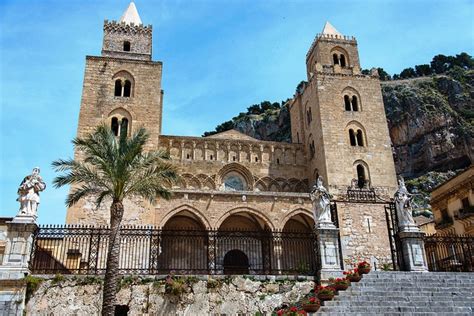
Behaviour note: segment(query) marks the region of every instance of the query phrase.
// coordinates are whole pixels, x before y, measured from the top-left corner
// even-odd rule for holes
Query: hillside
[[[381,79],[381,86],[388,126],[392,143],[397,173],[411,179],[408,183],[412,189],[427,195],[431,188],[451,177],[460,169],[467,167],[474,159],[474,61],[471,56],[463,53],[455,56],[436,55],[430,64],[418,65],[413,68],[407,68],[392,77],[381,68],[378,68]],[[289,113],[283,102],[275,103],[265,101],[260,104],[250,106],[247,111],[220,125],[212,132],[206,132],[204,136],[234,128],[257,139],[290,142],[291,136]]]

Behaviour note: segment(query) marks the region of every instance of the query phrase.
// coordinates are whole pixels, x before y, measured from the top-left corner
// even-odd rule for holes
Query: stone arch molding
[[[249,213],[255,215],[264,221],[264,222],[272,231],[276,229],[272,222],[265,214],[260,211],[259,210],[244,206],[240,206],[232,209],[231,209],[223,214],[217,221],[215,225],[215,229],[217,230],[222,224],[226,219],[232,215],[239,213]]]
[[[216,179],[216,186],[217,188],[221,188],[223,184],[223,181],[226,175],[231,172],[235,172],[241,175],[245,180],[247,184],[247,190],[245,191],[253,191],[254,183],[254,179],[252,174],[247,168],[242,165],[238,163],[231,163],[226,165],[218,171]]]
[[[309,210],[304,208],[298,208],[292,211],[291,211],[287,214],[285,216],[280,222],[279,220],[279,225],[278,229],[283,230],[283,229],[288,221],[294,216],[301,214],[309,216],[310,218],[314,220],[312,211]]]
[[[207,219],[203,214],[203,213],[196,208],[188,204],[183,204],[169,211],[162,219],[159,224],[159,227],[164,227],[167,222],[174,216],[178,214],[183,211],[188,211],[194,214],[201,222],[205,227],[206,229],[210,229],[211,225]]]

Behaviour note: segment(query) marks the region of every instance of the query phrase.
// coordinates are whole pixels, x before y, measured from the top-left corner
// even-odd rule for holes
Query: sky
[[[362,68],[382,67],[392,75],[408,67],[429,62],[435,54],[453,55],[462,52],[474,55],[474,1],[470,0],[367,0],[363,1],[243,0],[198,0],[175,1],[135,0],[143,24],[153,24],[153,60],[163,61],[162,87],[165,91],[162,134],[198,136],[243,111],[250,105],[266,100],[279,102],[292,96],[298,83],[306,78],[305,55],[316,35],[328,20],[340,33],[357,37]],[[0,0],[0,217],[13,216],[18,212],[17,190],[21,181],[37,165],[48,187],[42,192],[38,221],[42,224],[60,224],[65,222],[66,208],[63,204],[69,188],[55,189],[52,184],[55,174],[51,167],[52,160],[73,157],[72,141],[76,133],[86,55],[101,55],[103,19],[118,20],[128,5],[130,0]]]

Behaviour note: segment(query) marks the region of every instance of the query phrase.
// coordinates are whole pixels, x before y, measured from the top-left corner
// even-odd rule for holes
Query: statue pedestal
[[[339,229],[335,227],[332,222],[327,223],[323,222],[316,225],[317,243],[320,263],[319,280],[324,281],[333,278],[341,277],[342,273],[340,262],[341,262],[339,244]]]
[[[425,234],[417,228],[417,231],[404,229],[401,226],[399,236],[401,243],[403,258],[404,270],[408,271],[419,272],[428,272],[426,256],[423,238]]]
[[[6,231],[4,232],[6,236],[5,251],[3,258],[3,262],[0,262],[0,305],[5,308],[6,314],[11,315],[23,315],[25,304],[24,300],[26,291],[26,286],[22,279],[30,273],[29,264],[33,239],[33,234],[37,228],[34,217],[28,216],[17,216],[12,221],[6,222]]]

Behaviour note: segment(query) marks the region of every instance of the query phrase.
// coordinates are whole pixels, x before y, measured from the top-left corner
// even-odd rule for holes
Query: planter
[[[334,294],[318,294],[317,296],[321,301],[325,301],[332,300],[334,296]]]
[[[369,267],[362,267],[358,269],[359,273],[362,274],[368,274],[371,270],[371,268]]]
[[[303,304],[302,307],[302,309],[309,313],[314,313],[318,311],[320,307],[320,305],[318,304]]]
[[[345,290],[349,287],[349,284],[347,283],[345,284],[336,284],[330,285],[333,287],[338,291]]]
[[[362,278],[362,276],[360,275],[356,276],[349,276],[348,279],[352,282],[359,282]]]

